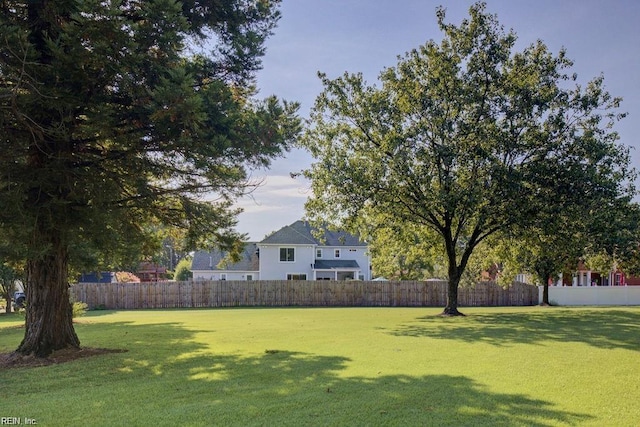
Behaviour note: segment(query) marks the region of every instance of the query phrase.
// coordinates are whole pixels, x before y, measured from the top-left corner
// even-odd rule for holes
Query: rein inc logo
[[[0,417],[0,425],[37,425],[37,421],[35,419],[26,417]]]

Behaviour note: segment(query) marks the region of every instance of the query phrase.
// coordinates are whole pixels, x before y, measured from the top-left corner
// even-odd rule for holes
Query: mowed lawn
[[[395,425],[400,426],[544,426],[557,425],[640,426],[640,308],[555,308],[521,307],[516,308],[464,308],[467,317],[441,319],[438,308],[320,308],[94,311],[79,319],[76,329],[84,346],[129,350],[46,367],[11,369],[0,372],[0,417],[34,418],[39,426],[144,426],[208,425],[321,426]],[[14,350],[24,333],[19,316],[0,316],[0,352]]]

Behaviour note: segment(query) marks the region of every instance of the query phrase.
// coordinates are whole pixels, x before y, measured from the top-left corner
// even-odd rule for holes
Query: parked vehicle
[[[19,291],[14,293],[12,305],[13,305],[14,309],[18,309],[23,308],[26,306],[26,294],[23,292]]]

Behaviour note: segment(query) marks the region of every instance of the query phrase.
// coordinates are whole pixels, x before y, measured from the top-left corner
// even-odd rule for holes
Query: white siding
[[[315,258],[315,245],[296,245],[284,244],[280,245],[272,244],[259,244],[260,252],[260,256],[259,263],[261,280],[286,280],[288,274],[306,274],[309,281],[312,277],[312,268]],[[295,248],[295,258],[294,262],[280,262],[280,248],[291,247]]]
[[[367,246],[318,246],[318,249],[322,249],[323,260],[355,260],[361,268],[360,274],[363,275],[363,280],[371,280],[370,258],[369,258]],[[336,249],[340,249],[340,257],[335,259],[334,255]]]
[[[255,271],[226,271],[214,270],[216,271],[208,270],[193,270],[193,280],[221,280],[223,274],[227,275],[225,280],[229,280],[240,281],[247,280],[247,275],[251,275],[253,280],[259,280],[260,276],[259,272]]]

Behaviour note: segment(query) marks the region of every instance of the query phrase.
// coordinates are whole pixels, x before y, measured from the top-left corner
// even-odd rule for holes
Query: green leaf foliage
[[[264,39],[270,34],[279,16],[276,2],[176,2],[164,0],[147,2],[3,2],[0,20],[0,120],[3,142],[0,149],[0,203],[7,208],[0,213],[0,224],[18,243],[32,239],[35,222],[58,231],[68,245],[89,245],[118,252],[117,246],[146,240],[143,224],[156,221],[188,229],[191,246],[205,236],[221,241],[232,233],[235,211],[230,208],[234,198],[248,189],[247,167],[268,165],[270,159],[286,150],[297,129],[296,105],[272,99],[253,101],[253,71],[259,68]],[[212,53],[197,53],[191,46],[211,44]]]
[[[69,266],[85,266],[93,259],[109,265],[148,251],[157,224],[184,229],[186,246],[193,247],[206,242],[228,247],[241,237],[234,232],[237,210],[231,207],[235,199],[253,187],[248,170],[264,166],[288,149],[298,131],[297,105],[272,98],[255,100],[254,73],[259,68],[265,42],[279,19],[279,1],[254,0],[190,1],[178,2],[167,0],[107,2],[92,0],[86,1],[0,1],[0,207],[0,229],[12,245],[2,245],[5,253],[22,253],[27,260],[27,280],[66,280]],[[51,282],[28,288],[41,295],[58,295]],[[37,275],[55,264],[57,273]]]
[[[191,265],[192,261],[190,256],[179,261],[175,269],[174,280],[179,281],[187,281],[193,277],[191,270]]]
[[[358,224],[410,229],[425,228],[436,234],[449,279],[449,300],[444,313],[457,314],[457,286],[477,245],[498,232],[529,228],[541,212],[551,212],[597,194],[615,196],[630,178],[628,149],[617,144],[617,135],[611,126],[624,115],[617,111],[620,100],[607,94],[601,75],[582,88],[569,73],[572,64],[563,51],[554,56],[541,41],[515,52],[516,33],[504,31],[496,16],[487,13],[485,4],[479,2],[470,8],[469,17],[457,26],[446,22],[444,8],[436,13],[443,36],[441,42],[430,41],[400,57],[396,66],[381,71],[377,85],[369,85],[360,74],[349,74],[333,79],[320,73],[324,91],[316,100],[309,127],[301,141],[317,159],[305,175],[312,180],[313,194],[306,206],[310,216],[358,229]]]
[[[393,225],[387,226],[370,227],[371,241],[369,247],[372,259],[372,267],[375,275],[384,277],[390,280],[424,280],[430,278],[446,278],[445,262],[440,251],[436,250],[435,239],[432,232],[427,228],[409,223],[399,227]]]

